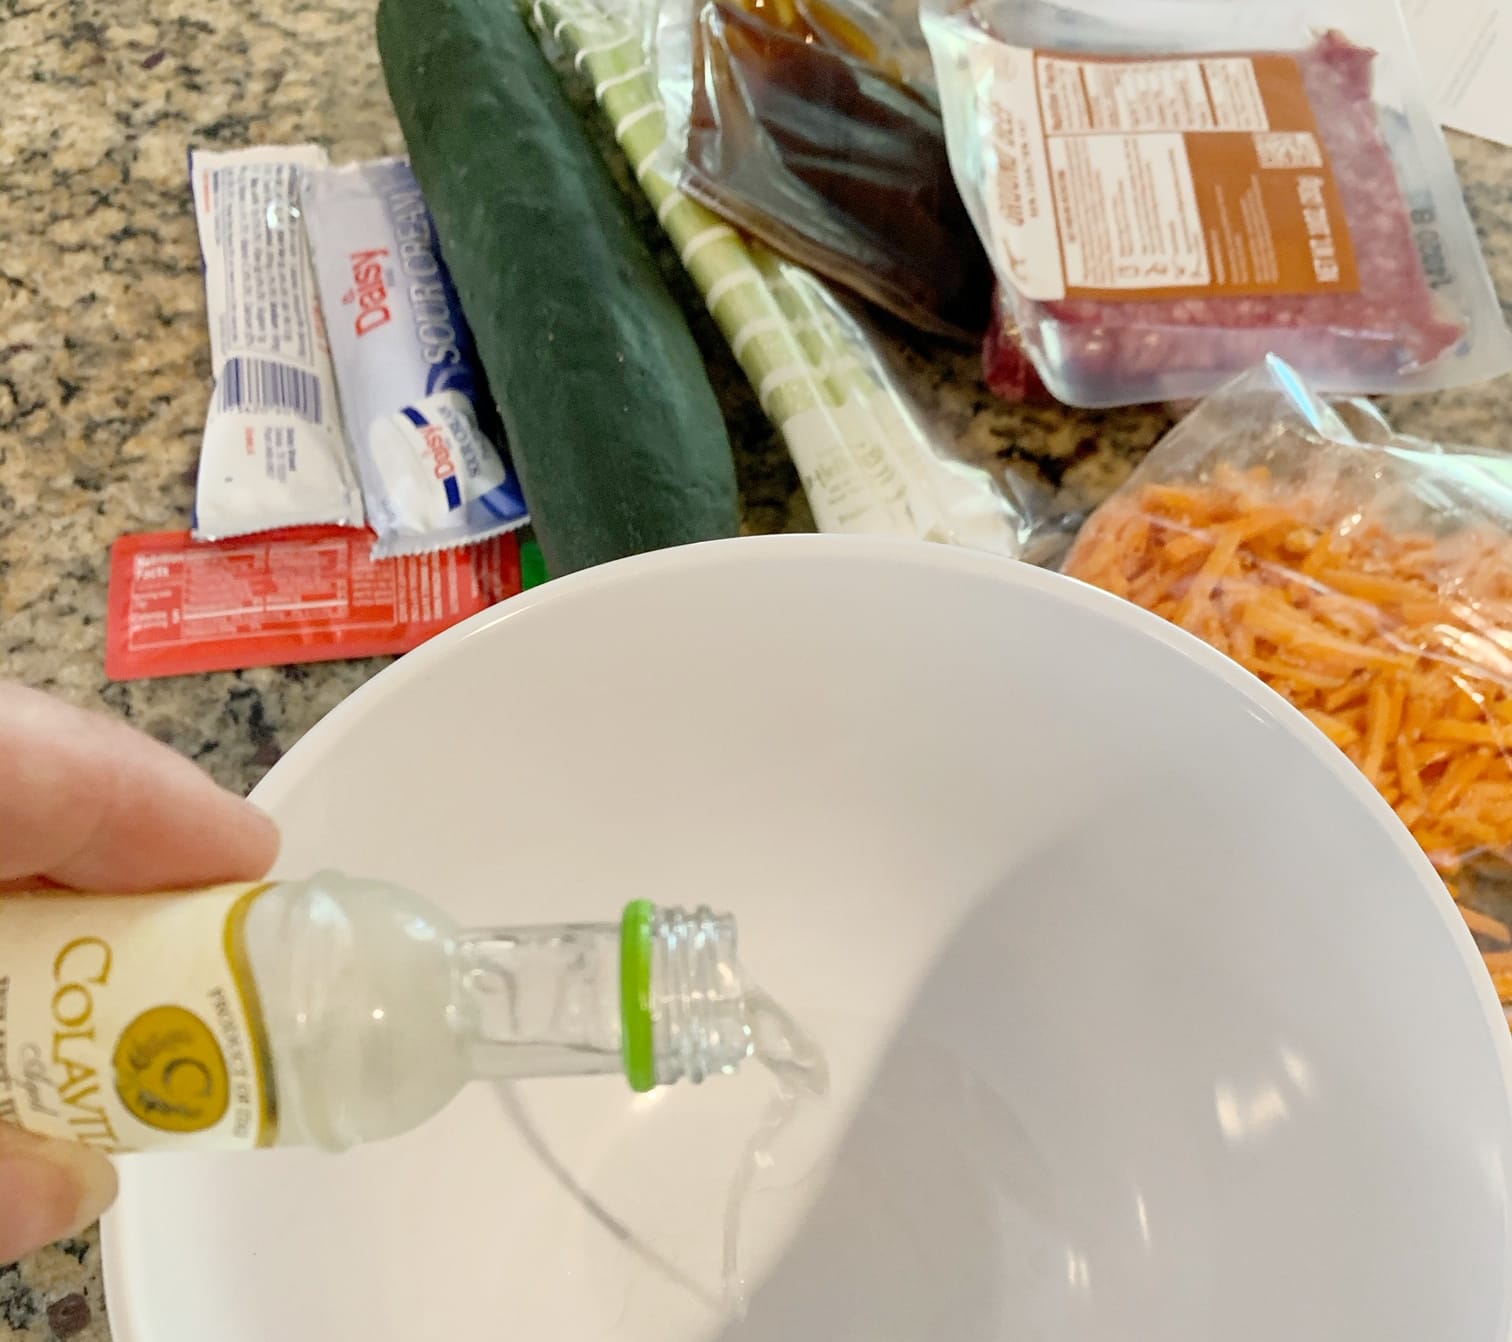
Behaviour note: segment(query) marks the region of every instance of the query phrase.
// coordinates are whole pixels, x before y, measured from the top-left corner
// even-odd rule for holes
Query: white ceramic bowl
[[[408,882],[471,924],[613,916],[627,897],[711,903],[737,912],[745,963],[824,1040],[835,1073],[834,1098],[795,1127],[747,1208],[747,1265],[760,1280],[744,1325],[722,1319],[717,1296],[724,1187],[766,1099],[759,1071],[638,1100],[616,1078],[473,1089],[421,1132],[336,1159],[303,1153],[129,1162],[106,1242],[110,1311],[118,1342],[411,1342],[479,1338],[668,1342],[729,1336],[772,1342],[1508,1342],[1512,1125],[1507,1031],[1457,915],[1403,829],[1341,755],[1262,686],[1183,634],[1099,593],[1024,567],[936,547],[796,537],[666,552],[557,583],[480,617],[404,659],[333,713],[273,771],[257,796],[284,824],[287,874],[329,865]]]

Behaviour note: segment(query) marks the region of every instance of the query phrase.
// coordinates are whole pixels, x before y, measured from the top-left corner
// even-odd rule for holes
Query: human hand
[[[250,805],[216,786],[187,760],[120,722],[70,707],[39,693],[0,683],[0,891],[48,886],[123,893],[183,888],[262,876],[276,856],[278,841],[274,823]],[[90,1226],[115,1198],[116,1178],[108,1158],[83,1145],[45,1140],[0,1122],[0,1265]]]

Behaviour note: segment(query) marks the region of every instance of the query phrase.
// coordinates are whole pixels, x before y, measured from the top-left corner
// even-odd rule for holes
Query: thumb
[[[80,1144],[46,1140],[0,1120],[0,1264],[8,1263],[58,1240],[75,1235],[97,1220],[115,1198],[117,1183],[114,1168],[104,1155]]]

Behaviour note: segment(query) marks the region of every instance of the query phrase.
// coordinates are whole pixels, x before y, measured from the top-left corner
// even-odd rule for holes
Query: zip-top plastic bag
[[[1128,482],[1089,518],[1064,565],[1065,572],[1153,611],[1222,650],[1286,698],[1353,761],[1390,804],[1442,874],[1486,952],[1504,1003],[1512,1004],[1512,477],[1512,457],[1397,436],[1368,405],[1328,405],[1279,359],[1272,358],[1201,403],[1156,446]]]
[[[1203,396],[1271,352],[1288,360],[1320,390],[1352,394],[1436,389],[1491,377],[1512,368],[1512,345],[1443,139],[1423,94],[1405,26],[1393,0],[1207,0],[924,0],[923,23],[934,57],[953,170],[999,277],[999,323],[988,343],[988,380],[1011,398],[1033,397],[1036,379],[1015,361],[1020,350],[1053,396],[1072,405],[1099,407]]]

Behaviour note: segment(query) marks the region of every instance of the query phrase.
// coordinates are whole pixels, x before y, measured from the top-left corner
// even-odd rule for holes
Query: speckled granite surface
[[[371,31],[374,0],[263,0],[255,6],[193,5],[171,0],[0,0],[0,163],[0,525],[0,673],[84,703],[102,704],[192,755],[227,785],[245,790],[316,720],[377,670],[381,663],[334,664],[111,686],[102,674],[107,551],[118,534],[185,525],[207,386],[208,356],[193,218],[185,187],[185,154],[190,143],[232,145],[316,138],[342,159],[401,147],[379,75]],[[1071,513],[1094,504],[1165,429],[1163,414],[1018,411],[989,404],[971,353],[899,349],[909,382],[974,461],[1027,473]],[[0,1338],[102,1341],[108,1336],[94,1234],[0,1271]],[[794,475],[706,320],[698,332],[710,357],[739,449],[748,530],[803,530],[811,524]],[[1512,298],[1512,152],[1460,138],[1454,145],[1470,202],[1504,295]],[[1389,407],[1405,431],[1489,445],[1506,442],[1512,420],[1512,378],[1499,384]]]

